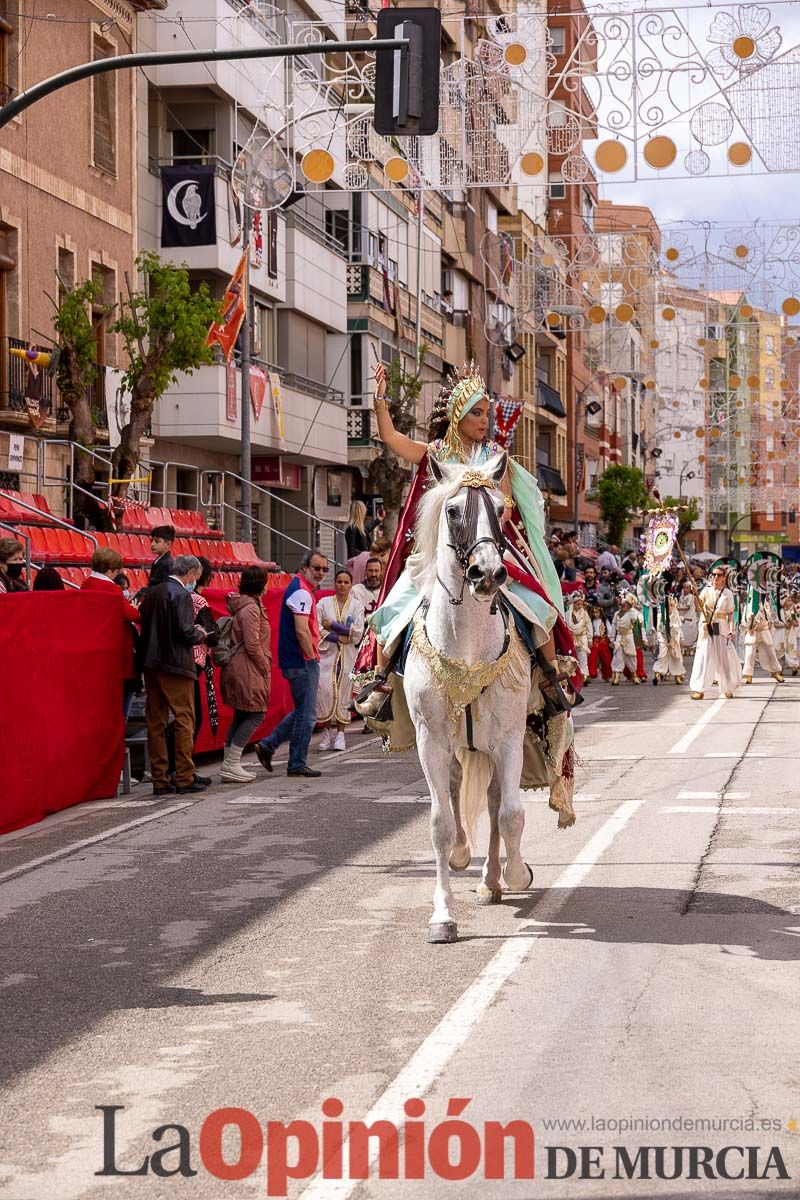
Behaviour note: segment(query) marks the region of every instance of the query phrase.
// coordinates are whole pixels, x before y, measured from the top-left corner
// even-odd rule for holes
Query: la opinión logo
[[[267,1196],[286,1197],[288,1181],[309,1179],[319,1172],[324,1180],[368,1180],[371,1162],[376,1162],[378,1180],[422,1180],[431,1176],[455,1182],[482,1175],[485,1180],[534,1179],[534,1131],[529,1123],[518,1119],[508,1122],[486,1121],[481,1131],[462,1117],[472,1098],[453,1098],[448,1101],[446,1119],[427,1128],[425,1101],[412,1097],[404,1103],[405,1120],[399,1126],[388,1120],[342,1122],[344,1103],[333,1096],[321,1104],[322,1121],[318,1125],[306,1120],[260,1122],[251,1111],[238,1107],[220,1107],[205,1117],[194,1148],[188,1127],[174,1122],[153,1129],[150,1140],[158,1145],[134,1168],[124,1169],[117,1165],[117,1114],[125,1111],[122,1105],[97,1105],[103,1117],[103,1166],[97,1176],[125,1176],[190,1177],[198,1175],[197,1162],[218,1180],[238,1181],[264,1170]],[[513,1159],[513,1175],[506,1175],[507,1149]],[[230,1153],[238,1139],[238,1152]],[[223,1141],[227,1144],[228,1158],[223,1151]]]

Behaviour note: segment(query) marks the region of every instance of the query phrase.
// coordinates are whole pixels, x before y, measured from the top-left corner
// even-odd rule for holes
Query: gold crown
[[[448,402],[448,414],[451,420],[456,419],[456,424],[465,405],[476,393],[486,391],[484,381],[473,360],[468,366],[466,363],[462,372],[455,371],[451,377],[452,388]]]

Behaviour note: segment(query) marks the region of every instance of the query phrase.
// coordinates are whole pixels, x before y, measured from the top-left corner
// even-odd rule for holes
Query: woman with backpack
[[[261,566],[249,566],[243,570],[240,581],[239,594],[228,597],[228,609],[233,619],[228,638],[223,632],[216,658],[221,650],[227,659],[221,669],[221,691],[224,702],[234,709],[233,719],[226,739],[225,754],[220,777],[222,782],[250,782],[257,776],[241,766],[242,755],[252,735],[264,720],[269,701],[271,676],[270,626],[261,601],[269,573]]]

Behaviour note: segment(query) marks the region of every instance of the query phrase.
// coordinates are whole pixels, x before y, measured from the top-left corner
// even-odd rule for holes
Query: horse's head
[[[490,460],[482,467],[445,464],[432,459],[431,468],[435,479],[445,493],[439,518],[438,543],[440,550],[446,546],[456,559],[463,583],[468,586],[471,594],[476,600],[490,601],[505,582],[508,574],[503,562],[505,539],[502,528],[504,516],[504,497],[498,486],[505,475],[508,459],[507,453],[503,452]],[[452,602],[458,602],[450,592]]]

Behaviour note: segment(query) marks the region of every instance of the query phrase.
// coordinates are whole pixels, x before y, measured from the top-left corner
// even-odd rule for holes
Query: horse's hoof
[[[450,869],[457,871],[462,871],[467,869],[471,862],[471,851],[469,845],[461,847],[455,846],[451,854],[449,860]]]
[[[525,890],[529,890],[533,885],[534,878],[534,874],[532,869],[529,864],[525,863],[525,865],[529,873],[529,881],[527,885]]]
[[[498,904],[502,902],[502,892],[500,888],[495,889],[491,889],[482,886],[477,889],[477,903],[482,906]]]
[[[426,939],[428,943],[435,944],[442,944],[453,943],[458,940],[457,927],[456,923],[452,921],[437,923],[429,925]]]

